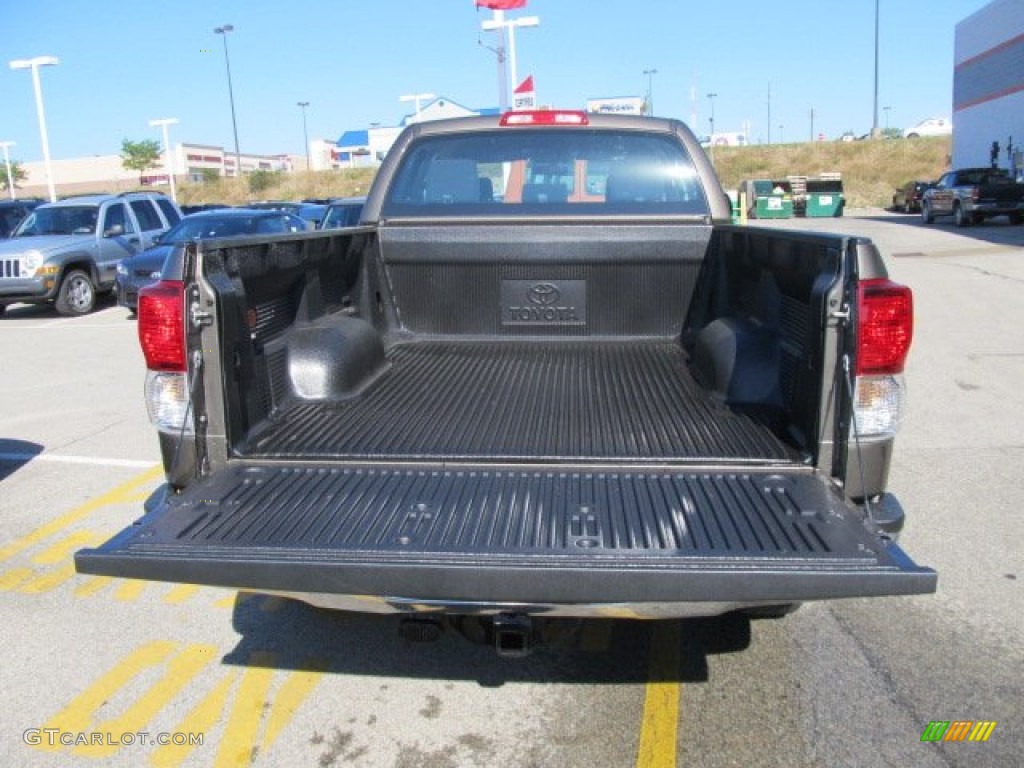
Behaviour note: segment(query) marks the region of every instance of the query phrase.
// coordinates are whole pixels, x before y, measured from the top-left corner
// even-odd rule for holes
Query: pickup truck
[[[810,600],[933,592],[937,574],[914,563],[895,542],[905,515],[885,483],[904,395],[901,373],[913,333],[911,290],[889,280],[879,251],[865,238],[731,226],[729,202],[692,132],[677,120],[542,110],[416,124],[402,133],[375,178],[358,227],[257,239],[191,242],[169,255],[162,280],[139,296],[139,334],[147,365],[147,406],[160,435],[167,481],[146,503],[146,515],[105,544],[75,554],[78,572],[232,587],[288,596],[327,608],[490,621],[498,651],[515,655],[532,642],[531,618],[605,616],[656,619],[747,612],[778,615]]]
[[[925,190],[922,195],[921,208],[922,221],[927,224],[934,222],[936,216],[953,215],[955,226],[964,227],[981,223],[987,218],[1006,215],[1011,224],[1020,225],[1024,220],[1024,184],[1015,182],[1005,170],[988,168],[970,168],[946,172],[934,186]]]
[[[60,314],[71,316],[87,314],[95,308],[98,293],[114,290],[117,265],[121,260],[149,247],[155,238],[181,219],[181,212],[172,201],[162,195],[151,193],[125,193],[117,195],[94,195],[73,197],[35,207],[20,223],[9,240],[0,241],[0,315],[10,303],[53,304]]]

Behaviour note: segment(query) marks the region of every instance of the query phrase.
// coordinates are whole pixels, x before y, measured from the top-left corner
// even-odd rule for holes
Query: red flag
[[[508,10],[522,8],[526,5],[526,0],[476,0],[476,6],[487,8],[493,10]]]
[[[515,87],[514,93],[527,93],[535,91],[533,76],[529,75],[519,86]]]

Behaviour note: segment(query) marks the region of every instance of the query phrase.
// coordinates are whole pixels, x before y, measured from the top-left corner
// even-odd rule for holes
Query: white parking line
[[[105,458],[56,454],[6,453],[0,452],[0,462],[21,462],[38,461],[54,463],[60,463],[146,469],[156,466],[159,462],[151,461]]]

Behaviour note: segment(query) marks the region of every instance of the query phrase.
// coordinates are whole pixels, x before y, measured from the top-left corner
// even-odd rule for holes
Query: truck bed
[[[236,451],[249,458],[451,461],[610,462],[762,463],[799,461],[800,456],[758,421],[723,406],[692,379],[682,348],[671,340],[618,340],[611,341],[517,340],[412,342],[391,347],[385,372],[355,396],[336,402],[285,401]]]

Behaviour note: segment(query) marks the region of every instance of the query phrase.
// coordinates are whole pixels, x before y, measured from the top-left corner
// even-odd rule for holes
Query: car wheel
[[[911,133],[907,135],[907,139],[912,139],[919,138],[919,134],[915,133]]]
[[[96,290],[88,274],[80,270],[73,270],[66,275],[60,287],[56,301],[56,308],[59,313],[66,316],[76,316],[88,314],[95,307],[96,299]]]
[[[921,212],[922,219],[925,224],[930,224],[934,222],[934,216],[932,213],[930,206],[926,203],[922,203]]]
[[[6,310],[6,305],[4,305],[0,304],[0,317],[1,315],[2,317]]]
[[[954,206],[953,216],[955,225],[961,228],[968,227],[971,222],[970,218],[965,214],[961,205],[958,204]]]

